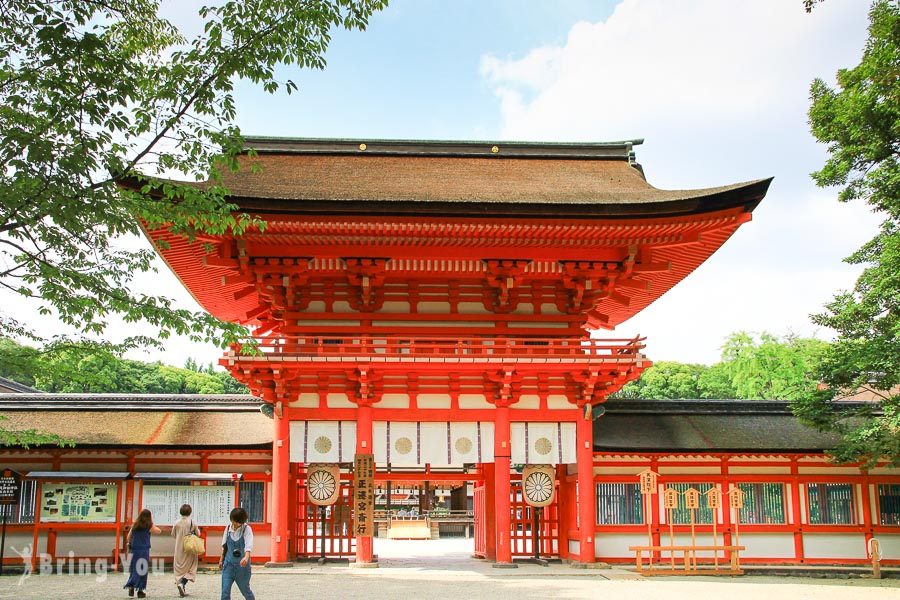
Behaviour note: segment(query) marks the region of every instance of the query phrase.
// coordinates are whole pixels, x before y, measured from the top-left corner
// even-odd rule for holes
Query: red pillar
[[[583,563],[595,562],[594,537],[595,532],[596,496],[594,488],[593,465],[593,424],[590,411],[586,410],[587,417],[579,416],[576,426],[578,499],[579,521],[579,534],[580,548],[578,556],[578,560]]]
[[[373,453],[373,420],[371,404],[361,400],[358,404],[357,413],[356,454],[369,454]],[[373,564],[373,538],[370,536],[356,536],[356,565],[368,565]]]
[[[569,494],[568,485],[566,481],[567,471],[565,464],[556,465],[556,479],[558,483],[557,492],[557,506],[558,522],[557,545],[560,559],[565,559],[569,558],[568,545],[568,535],[571,525],[569,515]]]
[[[484,477],[485,497],[484,507],[485,541],[485,559],[495,561],[496,559],[496,522],[494,497],[496,496],[495,483],[495,473],[496,471],[494,463],[483,463],[482,468]]]
[[[272,460],[272,507],[271,524],[272,528],[271,549],[271,556],[268,566],[291,566],[288,556],[289,506],[288,498],[290,483],[290,455],[289,451],[290,443],[290,422],[288,416],[284,414],[282,404],[277,402],[273,416],[274,424],[274,434]]]
[[[494,507],[496,527],[496,559],[495,566],[512,566],[510,535],[511,528],[510,517],[510,495],[511,491],[510,478],[511,463],[510,458],[510,426],[509,407],[508,403],[498,403],[495,410],[495,438],[494,459],[495,463],[494,480]]]
[[[790,489],[793,518],[795,561],[801,564],[805,562],[805,553],[803,541],[803,531],[804,529],[800,503],[800,495],[799,468],[797,458],[791,459],[791,468]]]

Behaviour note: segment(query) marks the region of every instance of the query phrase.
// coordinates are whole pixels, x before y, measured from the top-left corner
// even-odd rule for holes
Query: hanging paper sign
[[[307,476],[307,492],[310,502],[316,505],[323,506],[328,506],[334,504],[338,497],[340,489],[340,473],[338,464],[310,464]]]
[[[555,491],[555,471],[553,466],[549,465],[526,465],[522,475],[523,495],[526,503],[531,506],[536,507],[544,507],[549,505],[553,502]]]
[[[354,465],[354,484],[353,502],[355,521],[354,532],[357,537],[373,537],[375,532],[374,514],[375,496],[375,463],[373,454],[356,454]]]

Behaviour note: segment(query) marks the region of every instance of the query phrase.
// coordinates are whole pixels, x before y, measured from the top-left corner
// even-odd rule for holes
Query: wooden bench
[[[645,546],[630,546],[629,550],[634,551],[637,569],[638,573],[645,576],[666,575],[739,575],[743,574],[739,561],[739,552],[745,550],[745,546],[727,545],[661,545],[655,546],[647,545]],[[726,561],[723,554],[723,565],[719,565],[717,560],[712,566],[705,565],[701,568],[698,567],[696,553],[714,551],[714,560],[718,558],[720,552],[730,552],[730,561]],[[666,559],[660,558],[659,567],[654,567],[653,556],[654,552],[669,553]],[[648,551],[648,566],[644,568],[643,553]],[[675,552],[682,552],[682,560],[676,561]]]

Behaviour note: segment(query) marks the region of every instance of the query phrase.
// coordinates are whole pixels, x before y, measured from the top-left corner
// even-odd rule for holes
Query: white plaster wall
[[[775,466],[761,466],[757,467],[749,466],[729,466],[729,474],[735,475],[742,474],[773,474],[790,475],[790,467],[788,466],[783,467]]]
[[[632,467],[615,467],[605,466],[595,467],[595,474],[606,475],[618,474],[635,475],[635,476],[642,471],[647,468],[646,465],[636,465]]]
[[[336,313],[349,313],[354,312],[349,303],[349,302],[341,300],[343,301],[335,301],[332,306],[332,311]],[[324,313],[324,306],[323,311]]]
[[[720,470],[719,466],[698,466],[694,467],[680,466],[675,466],[669,467],[660,465],[658,470],[659,474],[719,474]]]
[[[696,545],[714,545],[712,532],[703,534],[697,533],[695,539]],[[684,534],[676,533],[674,537],[675,541],[675,545],[690,545],[692,540],[689,533]],[[661,545],[668,545],[671,541],[666,527],[660,527],[660,539]],[[698,551],[695,555],[699,558],[707,558],[712,559],[714,553],[711,551]],[[718,545],[723,545],[723,536],[721,532],[718,532]],[[682,551],[676,551],[676,562],[682,555]],[[664,557],[668,558],[668,553],[664,553]],[[724,555],[720,551],[720,558]]]
[[[410,311],[410,306],[408,302],[394,301],[385,302],[379,312],[384,313],[397,313],[408,314]],[[434,307],[434,310],[426,310],[433,307],[426,306],[426,309],[423,309],[423,305],[431,305],[433,304],[440,305],[445,303],[430,303],[427,302],[418,304],[418,312],[448,312],[448,310],[439,311],[437,307]],[[447,304],[447,309],[449,309],[449,304]]]
[[[5,559],[19,557],[15,550],[24,551],[26,546],[30,547],[33,542],[33,534],[31,531],[15,532],[8,531],[6,536]],[[45,550],[46,546],[46,534],[42,532],[39,537],[38,542],[38,551],[41,552]]]
[[[482,394],[459,394],[459,407],[462,409],[488,409],[493,408],[493,405],[487,401],[486,397]]]
[[[865,538],[863,534],[820,534],[807,532],[803,533],[803,546],[805,558],[832,558],[836,559],[847,558],[866,558]]]
[[[802,464],[798,466],[798,474],[814,474],[837,475],[845,474],[850,475],[860,475],[860,470],[856,467],[843,467],[826,464],[811,466],[803,466]]]
[[[486,310],[481,302],[458,302],[458,312],[461,314],[491,314],[490,311]]]
[[[569,402],[568,398],[564,395],[557,394],[553,394],[548,396],[548,409],[568,409],[575,408],[574,404]]]
[[[541,303],[541,313],[548,315],[558,315],[562,314],[558,309],[555,304],[551,303]]]
[[[647,535],[629,534],[598,533],[595,538],[595,556],[599,557],[616,558],[634,558],[634,552],[629,550],[629,546],[647,545]]]
[[[288,405],[292,407],[307,408],[318,408],[319,404],[319,394],[315,393],[301,393],[297,399]]]
[[[387,393],[382,395],[381,400],[373,405],[375,408],[398,408],[405,409],[409,407],[409,394],[393,393]]]
[[[513,408],[520,409],[524,409],[535,410],[539,409],[540,403],[540,397],[537,395],[522,395],[519,400],[519,401],[512,405]]]
[[[56,557],[66,557],[71,550],[75,556],[99,556],[106,557],[111,556],[115,546],[115,531],[103,532],[87,532],[61,531],[57,533],[56,552]],[[158,538],[164,536],[152,536],[151,545],[154,551],[159,543]],[[124,527],[121,535],[125,536]]]
[[[569,555],[577,555],[580,551],[580,543],[576,540],[569,540],[568,545]]]
[[[332,392],[327,394],[326,399],[326,405],[330,408],[356,408],[355,404],[349,400],[347,394],[343,393],[336,393]]]
[[[424,409],[449,409],[451,406],[451,397],[447,394],[429,394],[419,394],[416,399],[418,407]]]
[[[793,533],[788,533],[784,534],[754,533],[752,534],[740,534],[740,545],[746,546],[746,550],[741,552],[741,558],[786,558],[793,559],[795,555]],[[734,542],[734,535],[731,540]]]
[[[896,560],[900,559],[900,531],[896,534],[880,534],[875,537],[879,540],[882,553],[883,560]]]

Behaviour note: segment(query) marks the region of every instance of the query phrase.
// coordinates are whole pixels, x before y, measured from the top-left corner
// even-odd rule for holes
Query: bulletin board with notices
[[[95,484],[85,483],[70,484],[66,483],[44,483],[41,488],[40,505],[40,521],[45,522],[115,522],[118,493],[118,485],[106,483]]]
[[[235,506],[235,486],[177,485],[144,485],[142,493],[142,507],[151,511],[155,525],[171,525],[180,519],[180,507],[184,504],[189,504],[192,508],[191,519],[198,525],[220,525],[229,523],[229,513]]]

